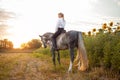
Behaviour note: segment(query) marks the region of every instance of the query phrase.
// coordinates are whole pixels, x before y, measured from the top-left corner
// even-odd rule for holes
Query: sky
[[[45,33],[46,32],[55,32],[56,22],[58,18],[57,19],[57,15],[59,12],[63,12],[65,16],[66,24],[65,28],[67,31],[72,30],[76,30],[84,32],[87,32],[94,28],[100,28],[103,23],[107,22],[107,23],[112,21],[116,22],[120,22],[120,0],[0,0],[0,8],[4,9],[9,12],[13,12],[15,17],[8,20],[6,21],[7,25],[9,25],[7,29],[6,27],[5,30],[7,33],[8,34],[4,35],[4,38],[8,38],[9,40],[13,41],[14,45],[14,47],[19,47],[21,43],[26,42],[32,39],[33,38],[39,38],[38,34],[39,35],[41,35]]]

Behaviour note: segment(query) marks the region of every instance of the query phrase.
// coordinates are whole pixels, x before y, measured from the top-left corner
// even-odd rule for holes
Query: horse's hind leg
[[[57,51],[58,55],[57,59],[59,64],[61,64],[60,59],[60,55],[59,51]]]
[[[72,67],[74,59],[74,49],[73,45],[70,45],[70,63],[69,67],[68,72],[71,72],[72,71]]]

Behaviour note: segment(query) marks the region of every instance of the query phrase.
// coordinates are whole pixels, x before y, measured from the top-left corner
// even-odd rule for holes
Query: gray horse
[[[75,61],[78,61],[77,67],[78,65],[78,70],[85,71],[88,67],[88,60],[85,47],[84,44],[82,36],[82,32],[76,31],[69,31],[65,33],[61,33],[56,40],[58,49],[57,52],[55,49],[54,51],[53,45],[51,39],[51,38],[53,35],[53,33],[49,33],[49,32],[46,33],[41,36],[39,35],[41,39],[42,45],[43,43],[44,48],[46,48],[48,44],[50,47],[50,49],[52,53],[52,58],[54,65],[56,65],[55,58],[56,53],[55,53],[56,51],[58,55],[57,59],[60,65],[60,57],[59,50],[62,50],[69,49],[70,53],[70,63],[69,67],[68,72],[72,71],[72,67],[74,60],[74,48],[77,48],[77,55]]]

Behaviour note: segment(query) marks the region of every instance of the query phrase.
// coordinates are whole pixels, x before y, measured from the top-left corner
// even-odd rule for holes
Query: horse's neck
[[[51,34],[48,34],[47,39],[50,40],[51,40],[51,39],[53,35],[53,33],[49,33]]]

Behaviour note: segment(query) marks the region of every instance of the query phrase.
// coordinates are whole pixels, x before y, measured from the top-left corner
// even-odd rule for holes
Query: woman
[[[56,28],[57,29],[55,33],[52,37],[53,47],[55,50],[59,50],[57,48],[56,39],[64,30],[65,25],[64,14],[62,13],[58,13],[58,19],[57,23]]]

